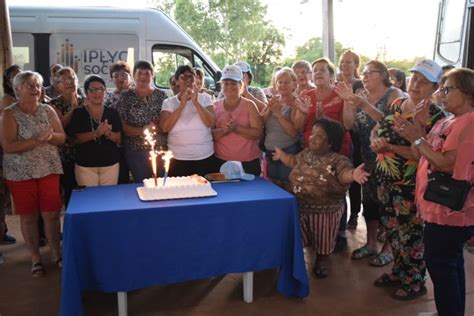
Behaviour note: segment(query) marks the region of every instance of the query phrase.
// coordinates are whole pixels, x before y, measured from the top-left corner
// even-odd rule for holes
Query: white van
[[[47,85],[49,81],[49,66],[56,63],[72,67],[77,73],[81,83],[86,75],[95,74],[102,76],[108,82],[108,86],[112,88],[108,66],[119,60],[126,60],[132,68],[136,60],[148,60],[154,65],[156,86],[165,89],[169,87],[168,79],[174,72],[178,65],[188,64],[194,67],[201,67],[205,72],[209,88],[215,90],[220,76],[219,67],[208,57],[185,31],[164,13],[157,9],[133,9],[106,7],[62,7],[40,6],[9,6],[13,45],[13,61],[24,69],[38,71],[44,76]]]

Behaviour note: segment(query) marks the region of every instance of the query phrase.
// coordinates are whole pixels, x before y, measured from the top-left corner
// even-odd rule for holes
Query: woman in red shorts
[[[32,275],[36,277],[45,275],[45,271],[41,261],[39,246],[38,217],[40,213],[45,223],[45,233],[52,252],[53,260],[61,268],[60,237],[60,211],[62,203],[60,194],[59,175],[63,173],[57,146],[65,142],[65,134],[55,110],[48,105],[40,104],[41,89],[43,82],[41,75],[30,71],[26,71],[16,76],[13,83],[13,87],[18,101],[4,110],[3,123],[4,176],[21,220],[21,230],[32,257]]]

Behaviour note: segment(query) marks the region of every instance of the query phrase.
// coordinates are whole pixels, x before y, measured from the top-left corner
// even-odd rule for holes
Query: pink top
[[[454,172],[453,177],[459,180],[468,180],[474,184],[474,135],[472,127],[471,132],[461,143],[459,137],[461,133],[465,132],[466,128],[474,123],[474,113],[468,113],[457,118],[453,117],[448,117],[438,122],[433,128],[428,136],[428,141],[434,150],[445,152],[452,150],[457,150],[457,155],[454,167]],[[418,211],[426,222],[442,225],[459,226],[470,226],[474,225],[474,188],[471,189],[463,207],[461,211],[454,211],[442,205],[424,200],[423,196],[426,189],[428,177],[427,172],[429,163],[423,156],[419,162],[416,183],[416,199],[418,207]]]
[[[216,157],[223,160],[250,161],[260,157],[260,151],[258,145],[258,140],[251,140],[231,131],[214,142],[215,153]],[[215,102],[216,128],[223,128],[231,120],[232,120],[242,127],[250,127],[249,99],[241,98],[240,104],[231,112],[224,109],[224,99]]]

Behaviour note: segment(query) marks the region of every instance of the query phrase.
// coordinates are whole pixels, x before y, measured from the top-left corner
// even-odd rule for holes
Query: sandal
[[[313,267],[312,271],[314,275],[318,278],[322,279],[327,277],[329,273],[328,274],[328,269],[318,264],[315,264]]]
[[[378,278],[373,282],[374,286],[379,287],[390,287],[399,286],[402,284],[401,283],[400,279],[394,279],[390,278],[390,275],[386,273],[384,273]]]
[[[370,250],[366,247],[368,246],[366,245],[362,247],[357,249],[352,252],[351,258],[356,260],[364,258],[378,254],[376,253],[378,252],[374,250]]]
[[[39,261],[37,262],[33,262],[32,266],[31,271],[33,277],[41,277],[45,275],[45,270],[41,262]]]
[[[376,267],[382,267],[387,265],[392,262],[393,262],[394,258],[392,254],[382,253],[378,253],[374,258],[370,259],[369,264],[370,265]]]
[[[392,294],[392,298],[403,301],[407,301],[415,299],[423,295],[427,294],[427,289],[423,284],[418,291],[414,290],[411,286],[404,284],[394,293]],[[404,294],[396,294],[399,293],[401,292]]]
[[[377,232],[377,240],[382,243],[386,243],[385,242],[387,238],[387,235],[385,229],[383,228],[379,228]]]

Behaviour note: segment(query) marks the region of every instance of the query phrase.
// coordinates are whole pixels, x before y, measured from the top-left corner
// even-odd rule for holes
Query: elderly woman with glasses
[[[39,277],[45,274],[39,250],[38,216],[44,218],[46,236],[52,252],[54,262],[61,266],[60,237],[60,220],[61,200],[59,182],[59,175],[63,172],[57,146],[65,142],[65,135],[59,119],[55,111],[48,105],[40,103],[41,91],[43,80],[40,74],[28,70],[17,75],[13,82],[13,88],[17,97],[18,101],[5,109],[3,117],[3,144],[4,155],[3,166],[6,183],[11,193],[16,207],[16,211],[20,216],[21,230],[32,260],[31,274],[35,277]]]
[[[398,132],[403,132],[405,125],[397,125],[399,118],[416,125],[417,129],[424,135],[428,133],[436,122],[444,116],[443,111],[431,102],[431,97],[438,87],[438,83],[442,73],[441,67],[431,60],[420,60],[411,70],[412,75],[408,85],[408,97],[403,97],[396,100],[385,109],[383,119],[374,127],[371,137],[371,148],[377,154],[376,165],[374,175],[377,180],[377,194],[380,205],[380,220],[385,229],[394,257],[394,263],[390,274],[384,274],[375,281],[375,285],[381,287],[397,285],[398,289],[393,293],[393,297],[400,300],[409,300],[426,293],[425,282],[425,263],[423,259],[423,222],[417,215],[417,209],[415,203],[415,182],[418,159],[414,154],[410,146],[415,139],[408,140],[400,136]]]
[[[474,111],[474,71],[466,68],[458,68],[448,72],[442,77],[443,87],[439,92],[446,111],[454,114],[438,121],[427,135],[417,126],[416,122],[412,122],[400,116],[394,120],[394,128],[397,133],[411,143],[415,160],[419,160],[416,178],[416,197],[418,213],[425,222],[423,235],[424,245],[424,256],[429,273],[434,286],[434,292],[436,307],[439,315],[465,316],[465,297],[466,293],[463,248],[464,243],[474,235],[474,190],[471,185],[461,209],[454,210],[447,206],[429,200],[425,194],[429,181],[430,172],[436,171],[441,172],[455,179],[474,183]]]
[[[342,82],[338,83],[337,89],[340,97],[346,100],[349,106],[346,109],[348,114],[348,128],[352,128],[353,132],[357,134],[360,142],[360,150],[363,163],[364,162],[369,173],[373,173],[375,167],[376,155],[372,150],[370,140],[371,132],[377,122],[383,118],[383,114],[389,104],[402,95],[399,89],[392,87],[387,67],[381,62],[374,60],[367,62],[362,73],[364,89],[356,94],[353,94],[352,85]],[[362,186],[363,196],[362,194],[363,215],[367,225],[367,240],[365,245],[353,251],[352,255],[352,259],[360,259],[373,256],[378,253],[377,231],[380,225],[380,206],[377,202],[377,184],[374,177],[370,177],[368,182]],[[392,260],[388,247],[380,252],[384,257],[384,264],[389,264]]]
[[[182,65],[177,68],[174,76],[179,87],[179,94],[164,101],[161,113],[161,119],[160,123],[162,130],[168,134],[168,147],[172,152],[174,156],[171,161],[169,173],[170,176],[185,176],[195,174],[204,175],[208,173],[216,172],[217,166],[214,154],[214,146],[212,136],[212,128],[215,122],[215,117],[213,101],[211,96],[206,93],[201,93],[195,81],[196,77],[196,70],[187,65]]]
[[[106,89],[104,80],[101,77],[94,75],[87,77],[84,83],[84,87],[87,102],[85,106],[74,110],[71,120],[66,130],[75,140],[76,157],[75,164],[75,175],[78,185],[85,186],[114,185],[118,183],[119,167],[119,151],[118,146],[121,140],[121,131],[122,127],[119,115],[115,109],[109,108],[104,106],[104,97]]]
[[[304,60],[300,60],[295,62],[291,67],[297,78],[297,86],[295,90],[295,94],[299,96],[304,92],[309,90],[314,89],[314,85],[311,80],[312,80],[312,69],[311,65],[308,61]]]

